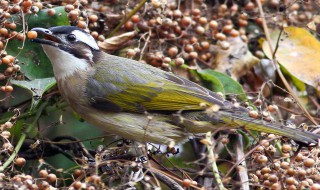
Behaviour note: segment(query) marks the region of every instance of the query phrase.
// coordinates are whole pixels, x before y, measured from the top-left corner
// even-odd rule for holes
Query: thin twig
[[[215,154],[213,150],[214,149],[214,145],[212,141],[212,137],[211,132],[207,132],[206,135],[206,139],[209,143],[206,144],[208,152],[208,161],[211,162],[211,165],[215,180],[217,184],[217,186],[219,190],[223,190],[225,189],[222,182],[216,162],[216,158]]]
[[[108,38],[112,37],[121,27],[124,24],[140,9],[147,1],[148,0],[142,0],[129,14],[122,19],[122,20],[115,28],[107,37]]]

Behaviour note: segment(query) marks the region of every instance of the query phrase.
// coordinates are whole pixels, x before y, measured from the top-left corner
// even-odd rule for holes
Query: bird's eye
[[[74,34],[70,34],[67,36],[67,40],[72,42],[76,40],[76,36]]]

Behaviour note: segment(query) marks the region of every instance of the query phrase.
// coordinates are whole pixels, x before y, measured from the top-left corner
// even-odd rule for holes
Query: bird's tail
[[[251,118],[247,116],[243,116],[243,114],[231,114],[227,112],[223,112],[221,113],[220,114],[220,118],[224,123],[228,123],[234,125],[239,126],[247,130],[252,130],[283,136],[294,140],[300,142],[307,144],[317,144],[319,139],[320,139],[320,135],[315,133],[310,132],[302,129],[293,128],[279,125],[280,124],[272,123],[268,122],[261,119],[257,119]]]
[[[315,133],[300,129],[283,126],[278,124],[265,121],[261,119],[256,119],[249,117],[247,113],[225,111],[221,110],[216,113],[211,115],[198,112],[192,112],[186,113],[181,115],[183,119],[183,126],[186,126],[187,130],[193,133],[205,132],[208,128],[215,129],[218,127],[222,129],[239,128],[278,135],[286,137],[294,140],[298,142],[310,145],[317,145],[320,138],[320,135]]]

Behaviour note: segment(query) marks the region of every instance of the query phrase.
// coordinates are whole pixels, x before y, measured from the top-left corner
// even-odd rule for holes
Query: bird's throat
[[[82,72],[86,70],[90,67],[90,63],[88,63],[88,61],[84,59],[80,59],[69,53],[65,51],[59,49],[59,48],[48,45],[42,45],[45,52],[52,64],[56,80],[63,80],[70,76],[74,75],[77,72]]]

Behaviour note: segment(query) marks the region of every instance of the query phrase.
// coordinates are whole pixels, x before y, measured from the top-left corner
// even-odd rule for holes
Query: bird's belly
[[[124,112],[116,113],[104,112],[97,110],[90,110],[87,114],[81,115],[83,119],[97,127],[112,134],[118,135],[125,138],[141,142],[150,142],[162,144],[167,144],[172,141],[179,142],[186,140],[188,138],[189,134],[185,132],[182,128],[167,122],[171,119],[171,116],[159,115],[153,115],[151,118],[146,115],[142,114]]]

